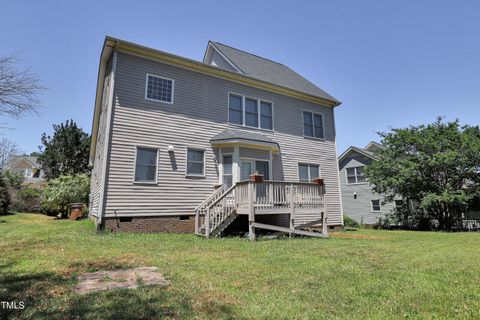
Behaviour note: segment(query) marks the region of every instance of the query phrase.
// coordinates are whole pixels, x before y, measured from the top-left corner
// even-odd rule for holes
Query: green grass
[[[238,238],[227,238],[208,240],[191,235],[163,234],[95,234],[93,223],[89,221],[74,222],[54,220],[47,216],[27,214],[0,217],[0,301],[25,301],[25,310],[10,312],[2,309],[3,317],[46,319],[127,319],[131,318],[220,319],[436,319],[456,318],[480,319],[480,233],[438,233],[364,230],[342,233],[328,239],[300,238],[251,242]],[[171,283],[169,287],[145,286],[135,290],[119,290],[78,296],[71,289],[78,274],[91,271],[122,268],[133,266],[156,266]]]

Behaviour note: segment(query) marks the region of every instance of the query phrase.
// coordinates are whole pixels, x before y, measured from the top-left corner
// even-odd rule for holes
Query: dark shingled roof
[[[253,132],[234,129],[229,128],[221,132],[213,137],[209,142],[214,142],[232,140],[237,140],[237,139],[268,143],[274,144],[278,144],[267,136],[262,134]]]
[[[269,60],[220,43],[211,41],[212,44],[239,69],[246,75],[278,85],[306,93],[315,96],[340,103],[339,101],[288,67],[280,63]]]

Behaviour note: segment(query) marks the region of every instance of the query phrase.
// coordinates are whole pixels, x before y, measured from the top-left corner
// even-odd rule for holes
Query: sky
[[[73,118],[87,133],[91,130],[99,57],[104,38],[108,35],[197,60],[202,60],[208,40],[218,41],[287,65],[341,101],[342,105],[335,109],[338,153],[342,152],[350,145],[363,147],[373,140],[378,140],[377,132],[435,121],[436,117],[443,116],[448,120],[459,119],[462,124],[478,125],[480,121],[480,1],[407,0],[295,1],[227,1],[139,1],[43,1],[3,0],[0,15],[0,55],[16,54],[19,69],[28,68],[39,76],[47,89],[41,95],[42,107],[40,115],[29,114],[18,121],[0,116],[1,134],[17,143],[24,152],[37,151],[42,133],[52,134],[52,125]]]

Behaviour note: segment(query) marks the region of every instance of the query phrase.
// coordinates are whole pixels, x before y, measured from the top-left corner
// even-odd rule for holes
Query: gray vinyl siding
[[[347,184],[346,168],[362,166],[366,166],[371,163],[370,159],[357,153],[353,153],[345,159],[339,164],[340,170],[340,180],[343,208],[343,213],[358,222],[362,222],[366,224],[373,224],[377,222],[379,218],[383,217],[394,208],[393,202],[384,203],[384,198],[382,195],[372,192],[372,187],[368,182],[357,184]],[[371,201],[376,199],[379,199],[381,204],[381,212],[372,212],[371,207]],[[357,193],[357,199],[354,198],[354,193]]]
[[[101,107],[99,125],[97,136],[97,140],[94,160],[91,179],[90,202],[90,215],[97,217],[101,198],[100,196],[103,189],[102,180],[105,173],[105,168],[103,168],[103,161],[106,153],[104,149],[105,145],[107,121],[107,110],[108,106],[111,101],[110,92],[112,73],[112,62],[111,58],[106,67]]]
[[[106,216],[113,216],[116,211],[117,216],[172,215],[192,214],[195,207],[212,193],[214,186],[218,184],[218,150],[212,148],[209,141],[214,135],[233,125],[228,125],[228,93],[233,92],[272,101],[274,110],[274,131],[249,129],[265,134],[279,144],[281,152],[273,155],[273,167],[275,178],[288,181],[298,181],[298,162],[315,163],[320,164],[322,174],[326,181],[326,202],[329,225],[342,224],[333,118],[333,109],[285,96],[217,78],[166,64],[119,52],[117,59],[114,96],[115,106],[111,142],[111,153],[106,200]],[[134,184],[135,157],[136,145],[159,149],[157,184]],[[175,80],[174,103],[170,104],[145,100],[145,79],[147,72]],[[326,140],[314,140],[303,137],[302,109],[323,113],[325,126]],[[186,156],[187,147],[201,148],[206,150],[206,175],[202,178],[190,178],[185,176]],[[168,145],[174,146],[174,154],[168,154]]]

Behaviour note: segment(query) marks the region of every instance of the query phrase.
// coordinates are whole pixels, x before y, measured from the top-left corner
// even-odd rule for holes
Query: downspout
[[[106,196],[108,187],[109,162],[111,147],[111,134],[113,118],[114,96],[115,77],[116,73],[117,55],[117,49],[119,44],[117,40],[113,49],[112,58],[112,67],[111,76],[109,80],[111,82],[109,90],[109,100],[107,108],[106,125],[106,133],[104,141],[104,157],[102,165],[103,169],[104,167],[101,184],[102,190],[100,194],[99,205],[98,213],[96,221],[96,228],[98,233],[104,229],[105,219],[106,201],[107,197]]]

